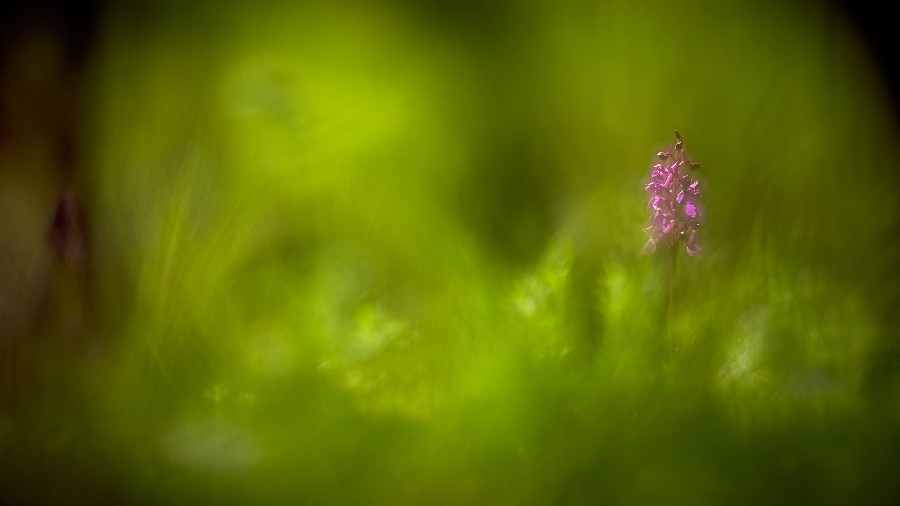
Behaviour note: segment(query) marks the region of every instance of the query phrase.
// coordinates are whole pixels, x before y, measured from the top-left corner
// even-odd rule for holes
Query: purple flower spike
[[[657,153],[658,158],[664,162],[671,159],[671,166],[664,163],[654,165],[650,183],[644,187],[651,195],[648,205],[651,225],[643,230],[651,236],[643,250],[644,254],[655,252],[657,244],[664,243],[671,248],[679,241],[685,243],[687,253],[692,256],[700,251],[697,236],[697,232],[701,225],[700,220],[703,216],[698,206],[698,200],[702,197],[699,187],[699,181],[692,179],[690,174],[702,166],[686,159],[683,140],[679,132],[675,131],[676,140],[675,149],[670,146],[668,151]]]

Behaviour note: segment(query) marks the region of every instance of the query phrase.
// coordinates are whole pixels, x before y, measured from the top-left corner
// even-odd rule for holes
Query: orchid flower
[[[650,225],[643,230],[651,236],[643,250],[646,255],[655,251],[657,244],[664,243],[672,248],[680,241],[685,243],[687,253],[692,256],[700,251],[697,236],[701,223],[702,214],[698,205],[701,194],[698,184],[690,175],[694,170],[699,169],[701,165],[687,160],[681,136],[676,129],[675,134],[677,143],[665,152],[659,152],[657,156],[661,163],[654,165],[650,181],[645,188],[651,195],[648,205]]]

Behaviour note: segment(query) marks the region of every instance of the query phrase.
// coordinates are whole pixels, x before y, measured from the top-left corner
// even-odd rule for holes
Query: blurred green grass
[[[889,503],[897,497],[900,372],[897,355],[897,133],[886,93],[854,33],[835,11],[818,4],[700,2],[500,3],[457,10],[404,2],[221,6],[215,11],[163,2],[138,16],[122,5],[110,9],[94,77],[86,182],[94,221],[91,262],[104,350],[101,358],[55,357],[45,364],[53,387],[35,393],[25,408],[0,414],[1,484],[11,498],[50,503],[574,504]],[[680,256],[672,348],[667,343],[667,266],[664,252],[643,257],[646,196],[641,188],[655,153],[669,141],[678,127],[703,179],[706,220],[699,257]]]

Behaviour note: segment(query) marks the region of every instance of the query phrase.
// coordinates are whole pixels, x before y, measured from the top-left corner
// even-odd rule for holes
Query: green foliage
[[[88,139],[97,313],[104,347],[99,357],[54,358],[47,367],[72,360],[65,402],[42,390],[23,409],[0,412],[0,456],[20,466],[0,479],[12,499],[153,504],[557,504],[886,503],[897,494],[900,371],[897,358],[897,190],[896,133],[874,71],[862,63],[859,43],[835,12],[805,3],[727,5],[703,1],[638,7],[626,2],[502,3],[458,17],[405,2],[252,7],[226,4],[212,17],[165,3],[146,21],[114,8],[97,65]],[[679,258],[672,352],[666,338],[668,282],[665,254],[643,256],[646,197],[641,187],[653,154],[676,127],[688,137],[707,184],[703,255]]]

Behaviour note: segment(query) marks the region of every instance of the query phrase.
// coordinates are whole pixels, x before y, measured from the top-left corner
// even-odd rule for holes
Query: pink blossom
[[[650,237],[643,250],[645,254],[652,253],[661,242],[672,248],[679,241],[685,243],[687,253],[692,256],[700,251],[697,236],[702,215],[698,202],[702,195],[697,182],[689,174],[702,166],[687,160],[680,134],[675,130],[676,144],[664,152],[656,154],[663,163],[654,165],[650,182],[644,187],[651,195],[648,205],[650,226],[643,229]]]

